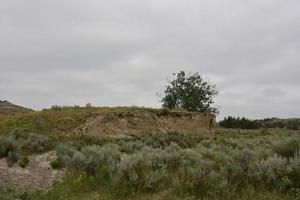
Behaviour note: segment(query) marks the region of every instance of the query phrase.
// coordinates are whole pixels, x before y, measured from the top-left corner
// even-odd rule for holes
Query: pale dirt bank
[[[5,158],[0,160],[0,181],[5,183],[12,187],[20,189],[32,190],[37,189],[45,189],[50,186],[53,181],[59,178],[62,174],[62,170],[55,170],[51,168],[50,164],[51,160],[55,157],[54,152],[49,152],[44,154],[36,155],[29,156],[29,165],[25,168],[21,168],[17,163],[12,167],[8,167]]]

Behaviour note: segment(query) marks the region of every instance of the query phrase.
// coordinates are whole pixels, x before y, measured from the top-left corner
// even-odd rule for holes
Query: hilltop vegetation
[[[27,130],[31,132],[36,132],[47,135],[52,136],[62,135],[71,131],[76,127],[85,122],[90,118],[97,115],[105,113],[121,111],[125,111],[132,110],[132,108],[124,107],[118,107],[114,108],[104,107],[99,108],[91,107],[67,106],[61,107],[57,106],[53,106],[52,108],[40,111],[16,115],[18,116],[7,117],[0,121],[0,133],[6,134],[12,131],[16,128],[19,128]]]
[[[12,131],[16,128],[26,129],[31,132],[37,132],[43,134],[50,135],[57,135],[70,130],[81,123],[87,120],[87,118],[94,114],[98,113],[99,111],[97,108],[92,110],[84,108],[67,107],[63,108],[59,107],[53,107],[53,109],[46,109],[42,111],[33,112],[5,118],[0,122],[0,133],[6,134]],[[101,109],[101,111],[105,112],[105,109]]]
[[[99,135],[110,136],[119,135],[113,133],[123,133],[118,136],[126,136],[144,131],[146,133],[155,132],[169,132],[169,130],[176,129],[188,132],[190,131],[201,130],[209,132],[213,125],[214,116],[208,113],[205,114],[188,112],[183,110],[176,110],[158,109],[131,107],[117,107],[113,108],[105,107],[61,107],[55,106],[55,107],[41,111],[22,114],[11,117],[7,117],[0,121],[0,133],[6,134],[17,128],[21,128],[30,132],[34,132],[47,135],[54,138],[73,137],[89,134],[99,136]],[[199,123],[192,124],[193,120],[198,120]],[[89,131],[86,129],[93,129],[94,131]],[[177,122],[179,126],[175,127]]]

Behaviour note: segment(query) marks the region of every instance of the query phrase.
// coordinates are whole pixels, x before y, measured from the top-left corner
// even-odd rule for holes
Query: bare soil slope
[[[22,168],[16,164],[12,167],[7,167],[6,158],[0,159],[0,180],[12,187],[16,188],[33,190],[34,189],[44,189],[48,187],[52,182],[62,175],[62,170],[53,170],[50,165],[50,162],[53,158],[53,151],[48,153],[39,155],[34,155],[30,156],[29,160],[30,160],[29,164],[26,168]]]
[[[83,135],[103,136],[120,137],[131,135],[143,134],[148,133],[162,133],[175,132],[191,134],[196,134],[194,135],[203,134],[212,134],[215,121],[214,115],[206,113],[199,113],[168,111],[164,110],[138,109],[131,110],[118,112],[112,112],[100,114],[91,118],[85,123],[73,131],[74,134]]]
[[[167,110],[147,108],[129,107],[116,107],[112,108],[104,107],[91,107],[87,108],[83,107],[59,107],[61,108],[50,109],[46,109],[42,111],[32,112],[0,120],[0,133],[6,134],[12,131],[16,128],[26,129],[30,132],[49,135],[55,137],[57,136],[62,137],[76,135],[99,136],[116,137],[120,137],[139,134],[177,132],[187,134],[208,134],[210,135],[214,133],[215,116],[208,113],[195,113],[191,112]]]

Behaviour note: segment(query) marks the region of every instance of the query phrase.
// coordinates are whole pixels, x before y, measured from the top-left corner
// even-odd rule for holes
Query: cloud
[[[268,88],[266,89],[265,89],[262,91],[263,95],[267,96],[268,97],[280,97],[286,94],[287,93],[283,90],[279,88]]]
[[[300,88],[300,73],[298,53],[300,49],[300,27],[298,23],[300,19],[300,3],[296,0],[275,2],[270,0],[262,1],[257,0],[244,2],[232,0],[220,1],[215,0],[199,1],[193,0],[187,1],[167,0],[163,1],[129,0],[84,0],[47,0],[43,1],[27,0],[0,1],[0,91],[1,97],[32,108],[39,109],[56,104],[83,104],[90,102],[95,105],[131,105],[159,107],[160,103],[156,93],[162,91],[168,77],[172,77],[172,73],[181,70],[197,72],[217,84],[220,94],[215,103],[221,107],[219,119],[227,115],[237,115],[249,117],[275,116],[282,117],[297,117],[300,112],[298,104],[300,97],[297,92]]]

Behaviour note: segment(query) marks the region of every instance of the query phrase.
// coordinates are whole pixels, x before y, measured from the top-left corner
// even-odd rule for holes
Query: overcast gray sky
[[[139,106],[160,107],[159,98],[156,93],[162,91],[168,77],[172,78],[172,73],[181,70],[198,72],[205,78],[216,84],[220,92],[216,102],[220,109],[220,118],[229,115],[259,118],[276,116],[281,117],[300,117],[300,0],[253,0],[249,1],[231,0],[42,0],[0,0],[0,99],[7,99],[15,103],[36,109],[40,109],[54,105],[82,105],[88,102],[100,106],[134,105]]]

